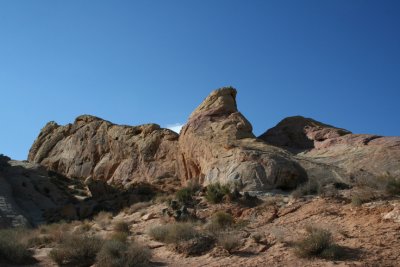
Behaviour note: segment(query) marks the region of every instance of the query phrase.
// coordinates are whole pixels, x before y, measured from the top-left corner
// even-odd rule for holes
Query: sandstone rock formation
[[[176,186],[179,182],[177,175],[176,163],[175,159],[178,140],[178,134],[170,130],[161,128],[155,124],[149,124],[138,126],[131,126],[117,125],[93,116],[84,115],[77,118],[74,123],[63,126],[50,122],[45,126],[31,148],[27,159],[31,162],[38,163],[49,169],[69,177],[79,178],[84,180],[89,179],[105,181],[110,184],[128,186],[132,183],[139,182],[148,182],[162,187],[171,186]]]
[[[182,128],[179,140],[179,165],[180,177],[184,182],[195,181],[204,185],[216,182],[226,183],[233,182],[248,190],[262,190],[274,188],[294,188],[298,184],[306,180],[306,175],[303,169],[291,158],[290,154],[279,148],[266,144],[260,140],[257,140],[252,132],[252,126],[242,114],[237,110],[236,99],[236,90],[232,88],[222,88],[211,93],[204,101],[191,115],[186,125]]]
[[[0,156],[0,228],[11,226],[19,226],[36,225],[46,221],[43,215],[46,210],[58,208],[74,201],[67,193],[59,188],[51,180],[46,170],[37,164],[11,160],[5,156]]]
[[[324,124],[311,119],[296,116],[284,119],[276,126],[259,137],[267,143],[287,149],[297,154],[296,158],[306,169],[309,175],[311,174],[314,169],[309,166],[314,165],[320,165],[320,174],[323,175],[333,170],[340,176],[347,176],[351,180],[358,176],[367,177],[376,177],[384,175],[400,176],[400,137],[384,137],[375,135],[361,134],[353,134],[349,131]]]

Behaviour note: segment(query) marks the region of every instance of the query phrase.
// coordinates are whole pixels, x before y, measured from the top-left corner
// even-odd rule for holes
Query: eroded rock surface
[[[54,183],[46,170],[37,164],[11,160],[5,156],[0,156],[0,228],[12,226],[21,226],[36,225],[46,221],[44,214],[46,210],[59,208],[70,203],[75,202],[66,192],[62,190]]]
[[[179,140],[179,165],[180,177],[184,182],[195,181],[205,185],[216,182],[226,183],[233,182],[248,190],[261,190],[279,187],[284,188],[294,188],[298,184],[306,179],[306,175],[303,170],[296,162],[292,160],[290,154],[279,148],[266,144],[260,140],[257,140],[252,132],[252,127],[249,121],[238,111],[236,103],[236,90],[232,88],[221,88],[211,93],[191,115],[186,125],[182,128]]]
[[[259,137],[264,141],[275,146],[284,148],[297,154],[296,157],[302,164],[309,174],[314,170],[318,169],[321,176],[334,170],[338,175],[337,176],[347,175],[350,179],[358,176],[367,177],[375,177],[385,175],[400,176],[400,137],[384,137],[375,135],[363,134],[353,134],[349,131],[324,124],[304,117],[297,116],[284,119],[276,126]]]
[[[27,159],[31,162],[38,163],[49,169],[69,177],[84,179],[102,180],[110,184],[127,186],[132,183],[141,182],[147,182],[164,187],[176,186],[179,182],[177,176],[176,163],[175,159],[178,140],[178,134],[170,130],[161,128],[155,124],[150,124],[135,126],[116,125],[109,122],[93,116],[84,115],[77,118],[73,124],[61,126],[53,122],[48,123],[43,129],[31,148]]]

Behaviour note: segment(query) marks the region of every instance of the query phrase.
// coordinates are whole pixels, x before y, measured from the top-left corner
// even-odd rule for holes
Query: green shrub
[[[195,237],[198,233],[191,223],[174,223],[170,224],[162,225],[154,227],[149,230],[149,235],[154,239],[161,242],[168,243],[177,243],[183,241],[189,240]]]
[[[310,258],[314,257],[327,258],[334,259],[339,257],[341,252],[340,247],[333,243],[333,240],[331,232],[325,229],[318,228],[310,226],[306,228],[307,232],[307,236],[303,239],[295,243],[295,251],[298,256],[305,258]]]
[[[230,194],[230,190],[228,186],[224,185],[222,185],[219,183],[215,183],[207,186],[207,190],[205,196],[206,199],[210,202],[215,204],[217,203],[221,203],[224,197],[225,196]]]
[[[80,267],[84,267],[91,266],[94,262],[97,254],[101,248],[103,243],[101,239],[95,237],[91,237],[83,235],[72,234],[66,236],[61,240],[60,244],[49,253],[51,259],[61,266],[66,265]]]
[[[110,240],[105,243],[99,252],[96,258],[96,267],[114,267],[149,266],[150,262],[151,255],[150,250],[136,243],[129,244],[122,242],[114,240]]]
[[[187,187],[186,187],[177,191],[175,195],[176,199],[180,202],[184,204],[189,203],[190,203],[193,201],[193,197],[194,193],[191,188]]]
[[[4,229],[0,230],[0,261],[4,261],[13,264],[22,264],[29,263],[33,261],[32,252],[28,250],[28,244],[23,237],[26,235],[27,230],[18,228],[13,229]]]

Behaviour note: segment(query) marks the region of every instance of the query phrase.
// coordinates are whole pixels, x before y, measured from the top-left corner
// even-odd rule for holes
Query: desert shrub
[[[114,232],[110,234],[108,239],[110,240],[114,240],[122,242],[126,242],[129,236],[129,234],[125,232]]]
[[[77,231],[81,233],[89,232],[90,231],[92,227],[92,223],[88,220],[85,220],[77,227]]]
[[[240,247],[242,243],[239,237],[234,233],[230,232],[225,232],[227,233],[222,234],[217,237],[217,243],[223,248],[230,253],[231,253],[235,250]]]
[[[364,200],[358,195],[353,195],[351,198],[351,204],[354,206],[361,206],[364,202]]]
[[[96,258],[96,267],[120,267],[143,266],[148,266],[150,262],[151,255],[150,250],[136,243],[128,244],[127,243],[115,240],[110,240],[105,243],[99,252]]]
[[[295,243],[295,251],[298,256],[305,258],[310,258],[314,257],[327,258],[334,259],[339,257],[341,252],[339,247],[335,244],[334,244],[331,232],[325,229],[309,226],[306,228],[307,232],[307,236],[300,240]]]
[[[55,243],[59,243],[70,229],[71,225],[68,224],[64,222],[59,222],[61,223],[55,223],[46,225],[42,225],[38,227],[39,234],[46,235],[48,239],[50,239]]]
[[[221,211],[217,211],[219,212],[214,213],[211,219],[211,220],[217,224],[222,227],[228,227],[232,225],[233,225],[234,221],[233,216],[225,212]]]
[[[101,211],[94,217],[94,221],[103,229],[105,229],[111,222],[113,217],[112,213],[103,211]]]
[[[260,243],[264,237],[264,235],[263,234],[259,232],[256,232],[252,234],[251,237],[256,243]]]
[[[192,223],[173,223],[171,224],[162,225],[154,227],[149,230],[149,235],[154,239],[161,242],[170,243],[177,243],[181,241],[189,240],[195,237],[198,233],[194,227]]]
[[[306,182],[298,186],[291,194],[293,197],[298,198],[302,196],[309,195],[313,195],[320,194],[322,190],[322,187],[320,183],[314,179],[311,179]]]
[[[215,204],[217,203],[221,203],[224,197],[225,196],[230,194],[230,190],[228,186],[224,185],[221,185],[220,183],[215,183],[207,186],[205,197],[208,201]]]
[[[101,248],[103,243],[101,239],[95,237],[91,237],[83,235],[71,234],[64,237],[58,245],[51,251],[49,255],[54,262],[61,266],[66,265],[72,266],[81,267],[91,266],[94,262],[97,254]]]
[[[387,180],[386,188],[385,188],[387,193],[391,195],[400,195],[400,179],[397,179],[393,177],[388,177]]]
[[[149,202],[140,202],[136,203],[132,205],[131,206],[124,209],[124,212],[128,214],[132,214],[142,209],[149,207],[152,204]]]
[[[191,188],[187,187],[186,187],[177,191],[175,194],[176,199],[180,202],[186,204],[186,203],[190,203],[193,201],[193,197],[194,193]]]
[[[130,232],[130,228],[128,223],[123,221],[119,221],[114,224],[113,229],[116,232],[120,232],[129,234]]]
[[[28,263],[33,261],[32,252],[28,249],[29,245],[23,237],[26,233],[27,230],[18,228],[13,229],[4,229],[0,230],[0,261],[4,261],[13,264],[23,264]]]

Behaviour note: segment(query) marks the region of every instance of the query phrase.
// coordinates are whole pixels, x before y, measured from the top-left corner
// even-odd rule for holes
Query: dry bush
[[[207,186],[205,197],[209,202],[214,204],[219,203],[221,203],[225,196],[230,194],[230,190],[229,186],[225,185],[221,185],[220,183],[215,183]]]
[[[50,258],[60,266],[66,265],[71,266],[82,267],[86,267],[91,266],[94,262],[97,254],[101,248],[104,240],[94,237],[77,234],[70,234],[65,236],[61,241],[49,254]]]
[[[334,244],[331,232],[328,230],[315,227],[309,226],[306,228],[307,232],[307,236],[300,240],[295,243],[295,251],[297,255],[304,258],[308,258],[317,257],[324,258],[335,259],[341,256],[341,251],[340,247]]]
[[[151,206],[151,202],[139,202],[134,204],[129,207],[125,208],[124,211],[125,213],[130,215],[141,210],[142,209],[146,208],[150,206]]]
[[[150,264],[151,253],[149,249],[143,246],[136,243],[128,244],[127,243],[114,240],[110,240],[105,243],[97,255],[96,260],[96,267],[114,267],[149,266]]]
[[[110,240],[114,240],[122,242],[126,242],[129,236],[129,234],[124,232],[114,232],[110,234],[108,239]]]
[[[177,243],[183,241],[189,240],[197,236],[198,234],[192,223],[173,223],[171,224],[162,225],[151,228],[148,233],[154,239],[161,242],[168,243]]]
[[[322,186],[319,182],[314,179],[311,179],[306,182],[298,186],[291,194],[294,198],[297,198],[308,195],[316,195],[320,194],[322,190]]]
[[[261,242],[265,236],[265,235],[259,232],[256,232],[252,234],[251,237],[256,243],[261,243]]]
[[[107,228],[111,223],[113,217],[112,213],[103,211],[100,211],[94,218],[94,222],[96,223],[103,229]]]
[[[120,232],[128,234],[130,233],[130,227],[128,223],[123,221],[120,221],[116,222],[113,226],[114,233],[115,232]]]
[[[212,215],[210,222],[206,225],[206,229],[212,233],[216,233],[229,228],[233,226],[234,224],[234,219],[231,215],[227,213],[222,211],[218,211]]]
[[[386,192],[390,195],[400,195],[400,178],[396,178],[391,176],[387,178],[386,189],[385,187]]]
[[[2,261],[7,262],[13,264],[23,264],[30,263],[35,260],[32,257],[32,251],[28,250],[29,246],[28,242],[24,242],[27,240],[23,237],[29,232],[25,229],[19,228],[15,228],[13,229],[4,229],[0,230],[0,262]]]
[[[230,253],[231,253],[235,250],[241,246],[242,242],[238,236],[238,235],[232,232],[226,232],[222,234],[220,234],[217,238],[217,243],[223,248]]]

